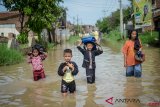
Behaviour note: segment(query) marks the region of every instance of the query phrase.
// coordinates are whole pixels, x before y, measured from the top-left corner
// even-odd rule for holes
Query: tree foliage
[[[40,34],[42,30],[42,29],[47,28],[51,29],[50,28],[52,27],[52,23],[56,21],[56,20],[60,15],[62,11],[62,7],[60,7],[60,3],[64,1],[60,0],[3,0],[3,5],[10,11],[14,10],[19,11],[20,15],[19,17],[21,24],[21,32],[23,31],[24,27],[25,26],[38,34]],[[24,21],[25,16],[27,16],[28,19],[26,23]]]
[[[98,20],[96,24],[96,25],[99,29],[101,32],[106,33],[117,28],[118,25],[119,27],[120,23],[120,10],[118,9],[117,11],[113,12],[110,16],[106,17],[105,16],[102,20]],[[131,9],[132,11],[131,7],[126,7],[128,8],[123,9],[123,20],[125,24],[129,19],[130,21],[131,16],[130,18],[131,14]]]

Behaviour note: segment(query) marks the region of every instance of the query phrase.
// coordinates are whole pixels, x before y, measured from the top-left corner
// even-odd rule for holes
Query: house
[[[0,12],[0,36],[8,37],[9,32],[10,33],[15,33],[13,34],[18,35],[20,32],[21,27],[20,18],[19,20],[20,15],[18,11],[8,11],[6,12]],[[56,34],[55,29],[52,29],[51,32],[45,31],[48,29],[46,29],[42,31],[42,35],[46,35],[44,36],[50,41],[57,42],[57,39],[59,35]],[[60,31],[61,29],[64,30],[66,29],[66,11],[64,11],[64,12],[61,17],[60,17],[58,21],[60,26],[59,27]],[[26,17],[24,17],[24,23],[29,19]],[[51,40],[48,39],[50,38]],[[51,37],[48,37],[49,36]]]
[[[153,10],[153,21],[155,26],[155,30],[159,30],[160,32],[160,0],[152,0]]]
[[[85,33],[90,33],[94,30],[94,26],[92,25],[82,25],[82,28]]]
[[[18,35],[20,32],[20,25],[19,16],[19,12],[17,11],[9,11],[11,12],[8,11],[6,12],[0,12],[0,36],[8,37],[8,33],[15,33],[13,34]],[[25,22],[27,19],[28,18],[25,18]]]

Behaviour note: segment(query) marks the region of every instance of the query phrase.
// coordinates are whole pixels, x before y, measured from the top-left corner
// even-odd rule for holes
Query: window
[[[2,31],[1,36],[4,37],[4,33]]]

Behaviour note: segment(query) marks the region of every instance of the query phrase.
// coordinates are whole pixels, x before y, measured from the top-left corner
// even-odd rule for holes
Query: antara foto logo
[[[106,102],[112,105],[113,105],[113,97],[112,97],[108,99],[107,98]]]
[[[122,98],[124,99],[118,98],[117,97],[114,101],[113,97],[108,98],[110,99],[105,100],[108,104],[113,105],[115,103],[140,103],[140,100],[138,99],[130,98],[132,99],[126,98]]]

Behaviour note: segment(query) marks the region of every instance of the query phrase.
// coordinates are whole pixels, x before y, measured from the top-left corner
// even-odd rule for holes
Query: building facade
[[[15,33],[13,34],[18,35],[20,32],[20,25],[19,16],[19,12],[17,11],[12,11],[8,12],[0,12],[0,36],[8,37],[9,32],[10,33]],[[28,19],[25,17],[24,20],[25,21]]]
[[[153,8],[153,21],[155,26],[155,30],[156,30],[160,31],[160,0],[152,0]]]

